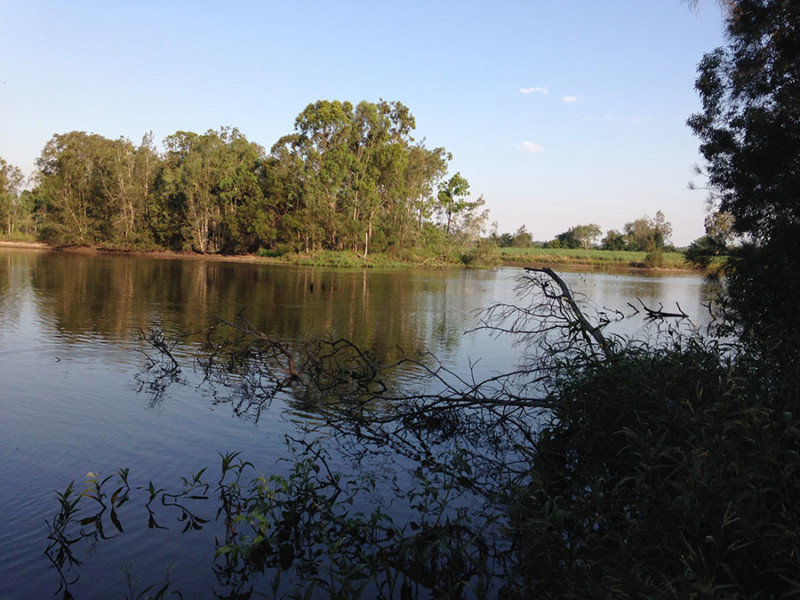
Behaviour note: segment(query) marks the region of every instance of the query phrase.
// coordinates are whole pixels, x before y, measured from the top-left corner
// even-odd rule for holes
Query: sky
[[[318,100],[402,101],[416,118],[415,140],[452,152],[450,175],[459,172],[469,181],[473,199],[482,195],[499,232],[514,232],[523,224],[536,240],[547,240],[577,224],[597,223],[605,231],[661,210],[673,226],[673,243],[682,247],[703,234],[706,193],[687,189],[689,180],[703,186],[693,169],[703,161],[685,120],[701,106],[693,85],[702,55],[723,44],[723,17],[716,1],[703,2],[697,12],[679,0],[384,1],[304,1],[153,2],[0,0],[0,156],[30,175],[44,146],[54,134],[77,130],[138,142],[151,130],[157,142],[178,130],[199,132],[231,125],[268,150],[282,136],[293,131],[295,117],[309,104]]]

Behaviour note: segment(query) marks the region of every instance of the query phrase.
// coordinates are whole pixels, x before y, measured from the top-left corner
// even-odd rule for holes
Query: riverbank
[[[205,254],[167,250],[137,250],[117,249],[94,246],[57,246],[35,241],[17,240],[0,240],[0,248],[14,248],[89,254],[140,256],[156,259],[198,260],[224,262],[278,264],[348,268],[463,268],[467,266],[460,262],[447,262],[437,258],[420,256],[401,258],[380,254],[375,254],[365,258],[353,252],[345,251],[323,251],[312,253],[273,254],[269,253],[239,255]],[[610,251],[595,249],[560,249],[531,247],[527,248],[497,248],[487,266],[548,267],[564,270],[621,271],[671,271],[688,272],[697,271],[686,262],[683,252],[664,252],[660,259],[660,266],[647,266],[647,252]]]
[[[694,270],[686,260],[683,252],[661,252],[657,257],[647,252],[616,251],[597,249],[571,249],[530,247],[528,248],[499,248],[498,252],[504,265],[513,266],[528,266],[531,262],[537,265],[590,267],[603,270],[608,269],[620,269],[671,270],[690,271]]]

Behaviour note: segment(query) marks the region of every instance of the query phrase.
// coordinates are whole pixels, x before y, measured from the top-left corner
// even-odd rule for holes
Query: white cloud
[[[544,147],[529,141],[525,141],[517,146],[517,148],[524,151],[529,152],[535,153],[544,151]]]
[[[548,90],[544,87],[528,87],[526,88],[520,88],[520,92],[524,94],[539,93],[543,94],[547,94]]]
[[[575,96],[570,95],[566,96],[562,96],[561,100],[566,103],[574,103],[578,101],[578,98]]]

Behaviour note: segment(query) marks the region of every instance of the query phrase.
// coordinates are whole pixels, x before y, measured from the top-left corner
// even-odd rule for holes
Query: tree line
[[[613,229],[608,231],[600,243],[600,247],[607,250],[648,251],[671,249],[672,224],[667,221],[663,212],[659,210],[653,219],[646,215],[631,222],[624,223],[623,232]],[[596,224],[575,225],[559,234],[552,240],[545,243],[546,247],[554,248],[585,249],[595,246],[602,233],[601,227]]]
[[[43,241],[59,244],[94,244],[130,248],[160,248],[204,253],[291,252],[349,249],[366,257],[372,251],[404,251],[421,247],[441,247],[466,243],[479,235],[487,219],[483,198],[471,198],[468,181],[459,173],[448,176],[449,153],[440,147],[430,149],[412,137],[416,119],[401,102],[347,102],[320,100],[307,106],[296,118],[293,132],[279,139],[268,152],[232,126],[199,133],[179,131],[163,139],[163,151],[158,150],[150,133],[137,145],[124,138],[114,140],[80,131],[54,135],[39,155],[33,190],[21,191],[23,177],[18,168],[0,162],[0,217],[5,235],[33,234]]]

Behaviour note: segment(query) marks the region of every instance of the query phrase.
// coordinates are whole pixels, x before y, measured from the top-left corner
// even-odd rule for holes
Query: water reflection
[[[31,266],[30,284],[40,302],[43,322],[52,323],[59,334],[76,341],[89,333],[116,340],[129,338],[132,328],[146,328],[156,320],[172,332],[201,332],[220,317],[230,319],[241,312],[257,327],[280,339],[293,339],[305,335],[326,335],[344,337],[383,356],[393,347],[416,348],[430,340],[445,348],[457,343],[474,306],[475,295],[453,286],[465,286],[445,272],[418,273],[411,271],[376,273],[194,261],[157,260],[127,257],[88,257],[60,254],[38,255]],[[18,268],[5,271],[18,273]]]
[[[218,451],[241,450],[264,471],[273,472],[285,450],[281,439],[295,424],[273,413],[255,422],[231,418],[232,403],[220,408],[214,397],[192,385],[171,388],[164,401],[150,406],[137,391],[135,376],[143,363],[134,332],[158,324],[169,337],[189,332],[201,335],[181,341],[175,348],[184,359],[197,352],[203,332],[220,317],[232,320],[241,312],[256,327],[282,343],[297,344],[307,336],[350,339],[377,361],[394,360],[427,347],[449,367],[465,369],[470,360],[482,359],[478,367],[486,373],[508,370],[517,356],[507,340],[495,340],[479,333],[463,335],[476,324],[474,311],[498,301],[514,302],[514,268],[496,271],[409,271],[367,272],[194,261],[1,250],[0,255],[0,454],[0,486],[5,490],[0,525],[5,532],[0,547],[0,598],[50,597],[59,580],[42,557],[45,518],[52,518],[54,493],[90,471],[106,476],[123,466],[162,482],[177,481],[189,471],[218,463]],[[208,593],[209,579],[193,579],[192,564],[213,564],[213,536],[224,534],[211,525],[185,533],[186,543],[170,533],[148,536],[132,529],[85,558],[81,588],[87,597],[102,597],[102,582],[121,565],[135,560],[135,571],[160,574],[176,551],[187,565],[177,567],[186,597]],[[677,302],[690,314],[701,313],[706,290],[700,278],[645,279],[623,276],[568,274],[566,280],[600,307],[622,307],[637,296],[651,304]],[[150,518],[145,507],[134,511],[129,502],[130,522],[119,516],[121,526],[144,527]],[[103,515],[109,537],[117,530],[109,508]],[[635,333],[642,320],[619,325]]]

